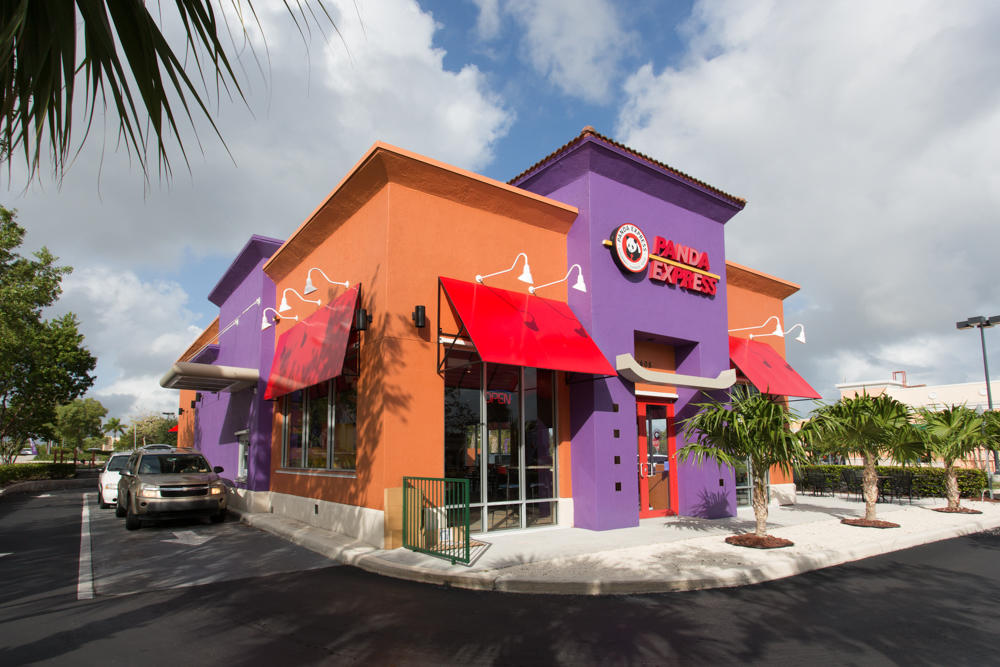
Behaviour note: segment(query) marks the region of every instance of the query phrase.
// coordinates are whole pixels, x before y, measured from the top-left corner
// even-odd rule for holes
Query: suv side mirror
[[[222,466],[215,466],[213,469],[214,472],[218,474],[218,473],[222,473],[224,470]]]
[[[123,477],[128,477],[132,475],[132,474],[128,469],[124,469],[120,471],[120,476]]]

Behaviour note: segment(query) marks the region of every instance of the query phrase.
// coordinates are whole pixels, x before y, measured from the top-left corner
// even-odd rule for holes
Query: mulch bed
[[[760,549],[766,549],[779,548],[793,546],[793,542],[789,540],[770,535],[758,536],[754,533],[746,533],[730,536],[725,538],[725,542],[732,545]]]
[[[960,506],[956,508],[945,507],[941,508],[930,508],[934,511],[945,513],[977,514],[982,514],[982,511]]]
[[[875,528],[883,529],[890,528],[900,528],[899,524],[887,521],[875,519],[871,520],[860,518],[843,518],[840,523],[853,526]]]

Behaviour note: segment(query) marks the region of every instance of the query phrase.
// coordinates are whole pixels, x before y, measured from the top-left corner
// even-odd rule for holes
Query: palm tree
[[[863,395],[842,398],[839,402],[819,407],[800,432],[815,454],[833,454],[845,456],[861,456],[863,464],[862,489],[865,500],[865,521],[876,521],[876,504],[878,497],[878,483],[876,465],[880,456],[887,456],[901,463],[916,461],[925,449],[909,421],[911,415],[909,407],[888,395],[873,396]]]
[[[954,463],[982,446],[984,441],[983,420],[975,411],[964,406],[954,406],[938,411],[921,408],[918,413],[921,423],[918,430],[928,449],[944,461],[946,473],[946,493],[949,510],[961,511],[959,490],[956,470]]]
[[[797,417],[792,411],[768,397],[742,385],[734,387],[727,403],[710,397],[709,402],[695,405],[700,411],[683,423],[684,435],[695,440],[678,451],[678,458],[683,461],[693,457],[699,463],[710,457],[723,464],[733,466],[748,460],[753,471],[753,495],[752,502],[756,523],[755,536],[765,538],[768,501],[765,472],[775,465],[787,473],[796,465],[805,461],[807,454],[798,437],[790,428]]]
[[[110,433],[113,437],[117,436],[116,441],[128,428],[117,418],[109,418],[102,428],[102,431],[106,434]]]
[[[251,21],[261,28],[251,0],[231,4],[238,23],[231,33],[226,13],[215,9],[213,0],[175,0],[174,8],[186,34],[179,59],[159,27],[156,15],[168,10],[159,7],[151,14],[145,2],[126,0],[38,2],[23,0],[0,3],[0,133],[0,143],[11,155],[16,149],[22,152],[31,177],[37,172],[41,146],[48,141],[55,173],[61,175],[70,156],[74,101],[84,103],[87,131],[97,108],[111,104],[118,121],[119,136],[146,173],[148,144],[154,144],[161,169],[170,174],[165,138],[168,133],[178,136],[178,119],[193,121],[192,110],[200,110],[219,134],[199,88],[208,89],[214,73],[216,90],[245,99],[222,38],[226,35],[233,50],[251,44],[245,23]],[[312,23],[322,31],[323,17],[337,30],[322,1],[284,3],[301,34]],[[76,77],[83,76],[83,92],[77,101]],[[178,147],[186,162],[186,152],[178,140]]]

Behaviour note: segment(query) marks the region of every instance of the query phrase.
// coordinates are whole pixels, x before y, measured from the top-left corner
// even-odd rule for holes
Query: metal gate
[[[403,477],[403,546],[411,550],[450,560],[452,564],[459,562],[468,564],[470,560],[470,540],[469,479]]]

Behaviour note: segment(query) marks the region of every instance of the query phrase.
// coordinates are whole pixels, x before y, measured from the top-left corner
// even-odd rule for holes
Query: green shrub
[[[0,465],[0,485],[6,485],[10,483],[33,480],[60,479],[67,479],[75,476],[75,466],[71,463],[39,463],[32,462],[18,464]]]
[[[935,467],[897,466],[876,466],[877,475],[888,476],[895,472],[908,471],[913,474],[912,493],[914,497],[945,497],[946,472],[944,468]],[[982,470],[959,468],[956,473],[961,497],[979,498],[982,491],[987,485],[986,475]],[[799,469],[804,479],[807,471],[820,471],[835,490],[841,488],[842,471],[848,469],[862,470],[862,466],[828,465],[806,465]],[[886,490],[891,490],[891,480],[887,480]]]

